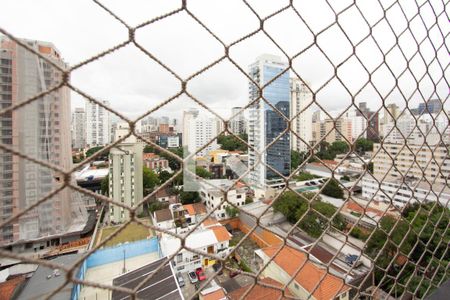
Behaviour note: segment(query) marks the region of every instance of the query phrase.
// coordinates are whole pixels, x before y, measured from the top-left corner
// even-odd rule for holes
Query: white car
[[[189,272],[188,275],[190,282],[193,284],[199,281],[198,280],[196,273],[193,271],[191,272]]]
[[[184,287],[185,285],[185,283],[183,277],[181,273],[177,273],[177,280],[180,287]]]

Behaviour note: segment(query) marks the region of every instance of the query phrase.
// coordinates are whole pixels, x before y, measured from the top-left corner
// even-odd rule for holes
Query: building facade
[[[143,150],[145,144],[140,142],[132,135],[110,150],[109,159],[109,197],[116,201],[132,207],[141,201],[143,197]],[[122,223],[129,220],[129,211],[119,206],[109,204],[109,219],[110,223]],[[119,123],[116,132],[115,141],[129,133],[128,123]]]
[[[111,127],[110,112],[98,104],[88,100],[87,99],[85,103],[86,125],[86,143],[88,147],[101,146],[108,145],[111,141]],[[109,105],[109,101],[102,101],[103,104],[107,106]]]
[[[83,108],[76,108],[72,115],[72,148],[75,149],[84,149],[85,147],[86,131],[86,125],[85,112]]]
[[[352,132],[351,137],[352,135],[352,140],[350,141],[354,141],[360,138],[366,138],[367,136],[367,127],[368,123],[366,118],[364,116],[358,115],[356,108],[351,108],[350,110],[345,113],[345,117],[351,124]]]
[[[0,115],[0,138],[2,143],[28,156],[67,170],[71,167],[71,146],[70,125],[71,120],[69,91],[66,86],[39,98],[19,109]],[[2,108],[7,108],[38,94],[61,82],[62,74],[48,62],[6,38],[0,37],[0,102]],[[0,149],[0,218],[4,220],[33,205],[52,191],[60,187],[63,182],[62,175],[49,169]],[[87,218],[86,211],[77,194],[66,188],[54,196],[23,215],[16,221],[4,226],[0,236],[0,245],[11,243],[21,240],[34,240],[44,236],[49,237],[67,233],[72,226],[85,224]],[[65,69],[66,65],[54,45],[46,42],[27,40],[21,41],[57,65]]]
[[[215,219],[220,220],[226,219],[230,218],[227,213],[226,209],[229,205],[227,202],[221,203],[224,199],[225,193],[220,190],[226,190],[233,185],[233,181],[225,179],[214,179],[206,181],[210,184],[202,182],[200,184],[200,188],[199,193],[202,200],[208,212],[214,210],[212,215]],[[246,196],[247,188],[240,186],[236,187],[236,186],[227,192],[227,201],[239,207],[245,205]]]
[[[290,94],[289,71],[285,71],[289,66],[278,57],[266,54],[257,58],[256,62],[249,66],[249,75],[258,86],[251,82],[249,84],[249,95],[250,101],[255,101],[250,107],[249,112],[248,141],[250,146],[249,151],[249,167],[252,170],[249,175],[250,182],[254,185],[263,188],[280,181],[280,176],[265,165],[268,165],[282,175],[287,177],[290,173],[290,133],[281,134],[288,128],[288,123],[285,118],[289,119],[290,113]],[[260,94],[260,87],[268,83],[264,88]],[[262,100],[261,96],[273,106],[269,106],[266,102]],[[261,160],[264,164],[260,163],[258,157],[259,152]],[[267,150],[266,147],[273,142],[274,142]],[[276,142],[273,141],[279,137]]]
[[[246,125],[244,113],[243,111],[240,111],[244,108],[240,107],[233,107],[231,111],[233,117],[230,121],[231,132],[232,132],[237,135],[246,133]]]
[[[308,152],[308,146],[306,145],[312,141],[312,113],[310,105],[312,103],[313,97],[312,93],[307,86],[298,79],[290,79],[291,91],[291,96],[290,119],[292,120],[291,129],[295,134],[291,133],[291,149],[300,152]]]
[[[205,156],[211,151],[215,150],[219,148],[216,138],[219,134],[218,121],[215,117],[200,116],[198,111],[190,110],[192,111],[185,112],[185,115],[183,127],[184,128],[182,137],[183,139],[183,146],[186,146],[189,154],[196,153],[196,156]],[[213,140],[210,144],[200,151],[197,151],[211,141]]]

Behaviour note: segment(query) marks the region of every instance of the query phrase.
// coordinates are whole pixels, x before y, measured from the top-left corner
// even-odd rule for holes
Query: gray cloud
[[[345,33],[335,24],[317,38],[317,44],[292,61],[294,70],[316,92],[318,101],[327,109],[343,109],[353,101],[337,78],[322,88],[334,74],[333,64],[338,67],[337,75],[354,96],[354,102],[367,101],[372,108],[378,108],[383,103],[375,87],[389,103],[406,104],[400,91],[415,104],[428,97],[445,99],[448,95],[448,84],[440,78],[446,75],[434,59],[436,48],[440,64],[447,67],[450,60],[438,28],[432,26],[436,19],[430,7],[440,3],[424,5],[421,12],[425,27],[418,17],[409,22],[413,33],[407,32],[398,40],[399,47],[386,54],[396,42],[396,37],[407,25],[407,20],[397,5],[386,13],[387,21],[381,21],[373,29],[373,36],[361,42],[371,30],[355,6],[341,14],[337,20]],[[92,1],[18,0],[3,3],[0,12],[1,26],[16,36],[53,42],[69,64],[74,65],[127,39],[127,29]],[[81,68],[72,74],[73,84],[96,98],[110,100],[112,108],[130,117],[136,117],[176,93],[180,87],[179,81],[134,46],[130,45]],[[181,77],[185,79],[222,56],[224,52],[223,46],[185,12],[183,12],[137,30],[136,41]],[[289,57],[296,54],[314,41],[309,29],[317,34],[335,21],[335,13],[344,9],[343,1],[334,1],[331,8],[323,1],[294,1],[294,5],[303,17],[305,23],[290,9],[264,23],[264,29]],[[231,107],[247,105],[248,79],[232,64],[226,60],[191,80],[187,89],[196,97],[225,117],[229,117]],[[197,1],[188,1],[188,9],[227,45],[259,28],[259,20],[242,1]],[[126,1],[110,0],[101,2],[133,26],[180,7],[180,1]],[[261,53],[284,54],[262,31],[230,48],[230,57],[244,70]],[[358,6],[371,27],[383,16],[385,8],[371,1],[357,1]],[[185,95],[155,114],[181,117],[182,110],[195,105]],[[287,1],[249,1],[260,17],[267,16],[285,5]],[[409,20],[418,12],[415,3],[400,3]],[[437,19],[444,36],[450,31],[448,20],[442,15]],[[373,72],[384,59],[386,63],[371,76],[372,84],[360,90],[369,79],[367,72]],[[83,98],[73,93],[72,106],[83,106]],[[386,96],[395,84],[391,71],[399,78],[398,87],[390,96]],[[428,69],[429,77],[425,76],[419,86],[423,96],[416,91],[416,83]],[[362,64],[354,57],[342,65],[342,61],[354,51]],[[421,42],[428,33],[428,38],[417,48],[417,41]],[[401,74],[408,63],[410,59],[408,72]],[[352,44],[358,45],[354,50]]]

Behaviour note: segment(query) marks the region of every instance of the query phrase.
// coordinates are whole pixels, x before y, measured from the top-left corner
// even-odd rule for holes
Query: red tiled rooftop
[[[244,299],[255,300],[270,300],[287,299],[286,297],[282,297],[282,292],[281,290],[283,286],[282,284],[270,278],[265,278],[257,282],[256,285],[250,284],[242,287],[228,294],[228,296],[231,300],[235,300],[240,299],[246,293],[248,289],[251,289]],[[279,289],[267,287],[260,284],[260,282],[277,287]],[[285,293],[288,297],[292,297],[292,295],[289,291],[285,291]]]
[[[0,283],[0,299],[4,299],[6,300],[11,299],[12,296],[15,290],[19,285],[25,281],[25,276],[18,276],[4,282]]]
[[[325,300],[332,299],[343,292],[351,288],[345,284],[343,280],[334,275],[328,273],[327,270],[322,268],[308,260],[307,255],[299,251],[288,246],[284,246],[278,254],[279,246],[273,246],[262,249],[269,258],[274,257],[273,262],[274,262],[287,273],[293,277],[296,273],[295,280],[296,282],[309,292],[313,292],[314,298],[318,300]],[[299,272],[297,274],[298,268],[301,268]]]

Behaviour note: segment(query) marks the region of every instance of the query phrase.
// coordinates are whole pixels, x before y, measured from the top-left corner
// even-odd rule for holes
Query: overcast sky
[[[0,12],[0,26],[16,36],[53,42],[70,65],[76,64],[127,39],[128,35],[126,28],[91,0],[2,0]],[[130,45],[72,73],[72,83],[92,96],[109,101],[112,108],[130,117],[136,117],[178,92],[180,86],[178,80],[134,46]],[[386,64],[372,75],[372,82],[384,97],[396,84],[387,67],[398,77],[407,64],[400,51],[410,60],[410,70],[400,77],[398,83],[399,89],[409,98],[412,94],[411,106],[415,107],[423,98],[416,90],[415,76],[421,79],[427,68],[420,56],[414,54],[419,50],[428,65],[437,56],[442,67],[448,66],[450,58],[444,46],[435,54],[434,48],[440,48],[444,37],[450,30],[447,16],[443,14],[437,19],[439,26],[432,27],[436,19],[432,9],[439,13],[444,9],[441,1],[431,1],[420,10],[425,26],[419,17],[413,18],[418,9],[413,1],[399,1],[410,23],[413,34],[407,32],[398,41],[400,46],[386,56]],[[186,78],[223,55],[223,46],[185,12],[182,12],[137,30],[136,40],[182,78]],[[231,107],[248,104],[248,79],[232,64],[227,59],[188,82],[188,90],[222,116],[229,117]],[[229,44],[258,29],[260,21],[242,1],[194,1],[188,0],[188,9],[210,28],[224,43]],[[318,36],[316,45],[294,60],[294,69],[315,91],[334,75],[334,68],[317,46],[338,66],[354,49],[338,26],[334,26]],[[314,36],[291,8],[290,9],[266,21],[264,28],[289,56],[293,56],[314,41]],[[181,1],[103,0],[104,4],[130,25],[134,26],[178,8]],[[373,36],[356,47],[356,54],[370,73],[383,61],[383,54],[376,45],[385,53],[397,42],[385,19],[372,29]],[[237,44],[230,49],[230,56],[245,70],[262,52],[286,57],[263,32],[259,33]],[[294,5],[310,28],[317,33],[335,21],[335,14],[325,1],[294,1]],[[338,68],[337,75],[354,95],[369,79],[369,75],[354,56]],[[316,95],[317,101],[330,110],[344,109],[353,100],[336,78]],[[429,67],[428,74],[419,86],[425,97],[446,99],[449,93],[448,84],[443,80],[437,83],[444,74],[436,59]],[[356,7],[352,7],[339,16],[338,21],[354,45],[360,42],[370,31]],[[173,101],[156,114],[180,118],[182,109],[197,106],[193,101],[184,96]],[[383,17],[383,9],[377,1],[356,1],[371,26]],[[396,34],[400,34],[408,25],[398,4],[387,12],[386,17]],[[261,17],[269,15],[284,6],[289,1],[266,1],[248,1]],[[355,98],[356,102],[367,101],[373,109],[380,107],[382,101],[370,84]],[[386,101],[404,106],[405,101],[397,89]],[[84,107],[84,98],[72,93],[72,107]],[[332,1],[336,12],[340,12],[350,1]],[[414,38],[421,42],[428,30],[429,38],[418,48]],[[386,8],[393,1],[381,1]]]

